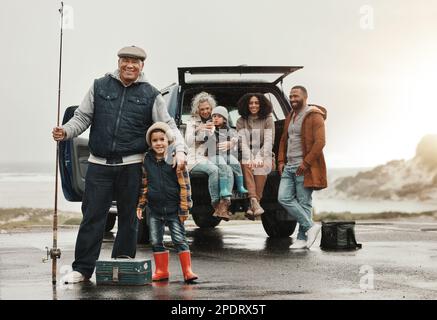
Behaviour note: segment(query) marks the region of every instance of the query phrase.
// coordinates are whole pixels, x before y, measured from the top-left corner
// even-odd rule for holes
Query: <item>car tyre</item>
[[[213,216],[214,210],[211,204],[205,204],[203,205],[194,205],[191,211],[192,216],[195,223],[199,228],[214,228],[220,223],[221,219]]]
[[[272,238],[285,238],[291,236],[295,230],[297,222],[294,220],[282,220],[278,219],[278,215],[283,215],[283,212],[278,212],[284,209],[272,208],[263,207],[265,211],[261,218],[264,229],[268,236]]]

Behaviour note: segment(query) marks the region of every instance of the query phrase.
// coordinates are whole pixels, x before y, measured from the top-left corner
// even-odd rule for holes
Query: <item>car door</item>
[[[186,124],[182,120],[182,109],[180,106],[180,86],[174,82],[173,84],[161,90],[161,93],[166,103],[167,108],[170,116],[174,118],[177,126],[183,138],[185,136]]]
[[[88,138],[82,137],[77,137],[70,140],[60,142],[59,149],[59,165],[62,187],[63,193],[66,200],[73,202],[81,202],[85,187],[85,178],[88,165],[89,150],[88,145]],[[75,109],[79,106],[71,106],[65,110],[62,124],[66,123],[73,117]]]
[[[175,83],[174,83],[170,85],[161,90],[161,94],[163,97],[166,103],[167,108],[169,115],[175,119],[177,124],[180,117],[180,114],[178,106],[178,99],[179,85]]]

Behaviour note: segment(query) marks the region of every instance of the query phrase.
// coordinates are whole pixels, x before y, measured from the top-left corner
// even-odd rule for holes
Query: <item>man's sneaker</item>
[[[64,284],[68,284],[79,283],[85,281],[85,276],[83,276],[80,272],[76,271],[71,271],[63,277],[62,276],[61,282]]]
[[[307,232],[307,245],[308,249],[313,245],[321,229],[322,228],[318,225],[314,224]]]
[[[291,249],[306,249],[307,247],[307,241],[305,240],[296,240],[292,245],[290,248]]]

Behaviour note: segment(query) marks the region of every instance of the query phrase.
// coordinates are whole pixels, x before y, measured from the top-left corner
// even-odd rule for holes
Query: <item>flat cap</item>
[[[126,57],[135,58],[139,59],[143,61],[145,60],[147,56],[145,51],[142,48],[134,46],[127,46],[129,47],[124,47],[118,51],[118,57]]]

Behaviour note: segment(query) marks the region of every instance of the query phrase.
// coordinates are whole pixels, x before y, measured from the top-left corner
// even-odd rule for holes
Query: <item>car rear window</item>
[[[226,107],[229,113],[229,125],[234,128],[239,117],[237,102],[244,94],[251,92],[264,92],[265,95],[273,105],[273,117],[275,121],[281,120],[285,118],[284,110],[276,95],[272,92],[266,92],[265,88],[261,90],[260,89],[246,88],[204,88],[200,90],[192,90],[186,91],[183,95],[182,104],[183,102],[182,111],[182,116],[181,119],[185,125],[191,116],[191,101],[195,95],[203,91],[210,93],[215,97],[218,105]]]

